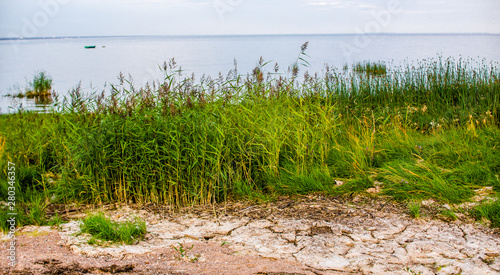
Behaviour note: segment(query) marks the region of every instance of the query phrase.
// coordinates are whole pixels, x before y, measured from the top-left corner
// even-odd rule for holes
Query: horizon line
[[[249,36],[332,36],[336,35],[341,36],[368,35],[372,36],[375,35],[422,35],[422,36],[429,35],[500,35],[500,33],[475,32],[457,33],[444,32],[422,33],[395,33],[389,33],[314,33],[292,34],[209,34],[171,35],[103,35],[94,35],[72,36],[51,36],[29,37],[0,37],[0,40],[26,40],[47,39],[90,38],[105,38],[150,37],[221,37],[242,36],[240,37]]]

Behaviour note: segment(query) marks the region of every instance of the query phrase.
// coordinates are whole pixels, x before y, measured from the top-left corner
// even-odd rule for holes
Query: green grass
[[[56,213],[54,216],[53,215],[49,221],[47,221],[47,224],[58,229],[60,228],[63,223],[66,223],[66,221],[65,221]]]
[[[115,222],[108,218],[102,213],[95,213],[97,214],[92,214],[82,220],[81,230],[80,233],[89,233],[92,237],[89,241],[89,243],[96,244],[102,243],[99,241],[106,241],[114,243],[119,243],[132,244],[137,241],[143,239],[146,232],[146,222],[136,218],[134,221],[120,222]]]
[[[419,218],[420,216],[420,211],[421,203],[418,201],[410,201],[408,204],[408,208],[410,216],[413,218]]]
[[[500,227],[500,199],[495,200],[497,201],[492,202],[484,203],[476,207],[472,212],[476,219],[480,220],[481,218],[485,218],[491,222],[491,227]]]
[[[454,211],[446,209],[445,209],[440,212],[440,213],[446,220],[455,221],[457,218],[457,216]]]
[[[14,211],[11,210],[7,207],[3,207],[0,211],[0,230],[7,233],[9,226],[7,220],[15,216],[16,226],[20,227],[26,225],[37,225],[39,226],[48,225],[50,221],[47,220],[45,211],[48,204],[45,201],[42,196],[34,194],[23,194],[23,196],[21,200],[16,202],[16,205]],[[11,215],[8,213],[15,213],[15,215]]]
[[[494,65],[468,60],[437,59],[393,69],[375,78],[327,67],[323,76],[306,75],[301,83],[296,79],[301,64],[295,66],[291,78],[273,70],[274,75],[267,74],[264,60],[248,77],[232,74],[222,78],[180,79],[174,60],[163,66],[165,77],[162,82],[138,88],[122,78],[119,84],[112,87],[111,95],[97,94],[85,98],[78,87],[70,92],[70,96],[61,101],[57,112],[42,114],[27,112],[0,116],[0,167],[6,167],[9,161],[16,164],[17,186],[20,204],[28,205],[33,194],[38,194],[43,202],[68,203],[104,203],[108,202],[163,203],[179,206],[247,199],[272,199],[281,195],[305,194],[315,192],[337,195],[363,193],[374,185],[374,180],[381,182],[382,193],[400,202],[419,201],[431,198],[439,202],[455,204],[469,200],[474,194],[473,189],[491,185],[496,195],[500,190],[500,71]],[[0,200],[6,201],[7,179],[4,169],[0,174]],[[304,46],[295,63],[307,64]],[[335,180],[346,182],[338,187]]]

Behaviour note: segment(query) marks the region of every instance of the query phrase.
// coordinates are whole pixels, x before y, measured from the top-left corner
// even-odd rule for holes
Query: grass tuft
[[[446,220],[453,221],[457,220],[457,216],[454,211],[447,209],[442,209],[440,213]]]
[[[410,201],[408,204],[408,208],[410,216],[413,218],[418,218],[420,217],[420,213],[421,203],[418,201]]]
[[[475,216],[477,220],[484,218],[488,219],[491,223],[491,227],[496,227],[496,228],[500,227],[500,199],[495,200],[497,201],[482,204],[476,207],[472,212],[474,216]]]
[[[119,243],[131,244],[144,238],[146,231],[146,223],[143,221],[137,218],[133,221],[121,222],[116,222],[109,219],[102,213],[95,213],[97,214],[92,214],[82,220],[82,224],[80,228],[82,233],[88,233],[93,237],[89,242],[97,244],[98,240]]]

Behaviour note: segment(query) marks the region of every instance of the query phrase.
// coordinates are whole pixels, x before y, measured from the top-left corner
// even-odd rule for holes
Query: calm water
[[[25,89],[26,85],[37,71],[44,70],[53,78],[53,88],[63,96],[80,82],[85,91],[108,89],[104,85],[118,83],[117,76],[122,72],[126,75],[131,75],[136,86],[163,78],[158,66],[173,57],[187,74],[195,73],[198,78],[204,73],[215,77],[221,72],[225,74],[234,67],[234,62],[236,58],[239,74],[246,74],[254,68],[261,56],[267,61],[273,60],[267,68],[270,72],[277,61],[282,72],[295,61],[303,43],[309,41],[307,52],[311,66],[308,72],[321,72],[325,64],[338,67],[358,61],[386,61],[396,66],[409,62],[441,56],[445,57],[483,59],[487,62],[500,62],[500,35],[378,35],[369,37],[357,35],[307,35],[279,36],[270,36],[158,37],[116,37],[55,39],[0,41],[0,113],[13,112],[8,106],[17,106],[21,103],[32,107],[33,103],[3,97],[3,95]],[[85,49],[84,45],[96,45],[96,49]]]

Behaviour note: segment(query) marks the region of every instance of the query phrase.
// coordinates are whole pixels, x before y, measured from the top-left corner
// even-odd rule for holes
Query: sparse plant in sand
[[[181,243],[178,243],[178,247],[174,246],[173,245],[174,250],[178,253],[178,256],[175,257],[179,260],[181,260],[191,262],[195,262],[198,260],[199,256],[200,255],[190,256],[189,257],[188,252],[193,249],[194,245],[194,244],[190,247],[183,247],[185,246]]]

